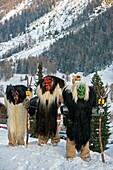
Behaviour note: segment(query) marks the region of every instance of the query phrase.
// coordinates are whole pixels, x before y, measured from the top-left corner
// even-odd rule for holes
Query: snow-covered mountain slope
[[[32,4],[32,0],[23,0],[22,3],[17,4],[14,8],[14,9],[11,10],[3,16],[3,17],[0,21],[0,23],[5,23],[3,22],[7,19],[8,20],[15,15],[20,14],[21,16],[22,11],[27,8]],[[0,8],[1,9],[2,9],[2,5]],[[4,5],[3,6],[4,8]]]
[[[15,48],[19,46],[19,44],[25,44],[26,41],[28,44],[29,39],[31,39],[32,43],[28,48],[23,50],[18,53],[16,53],[10,57],[9,58],[15,59],[28,57],[29,55],[36,56],[40,55],[43,51],[47,50],[53,42],[57,41],[58,39],[63,37],[64,35],[69,33],[68,29],[70,25],[71,25],[73,21],[76,21],[78,15],[82,14],[84,9],[87,7],[88,3],[94,1],[92,0],[66,0],[62,0],[61,2],[57,4],[55,8],[50,12],[31,24],[27,29],[26,31],[27,33],[20,36],[14,38],[7,42],[1,43],[0,46],[0,56],[1,60],[3,60],[2,55],[10,50]],[[99,6],[98,9],[96,8],[93,13],[89,15],[89,22],[102,12],[105,12],[106,8],[104,8],[101,6]],[[24,1],[27,3],[27,2],[30,3],[31,1],[29,0]],[[74,30],[77,31],[81,28],[79,27]],[[10,15],[7,14],[6,18],[9,18]],[[84,22],[83,25],[82,24],[81,29],[84,25]],[[54,33],[57,31],[57,34]],[[22,8],[24,7],[19,7]]]

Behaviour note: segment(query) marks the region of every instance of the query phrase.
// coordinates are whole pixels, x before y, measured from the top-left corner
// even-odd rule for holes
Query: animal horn
[[[81,81],[81,76],[79,75],[78,75],[74,76],[74,78],[72,80],[73,85],[76,81]]]

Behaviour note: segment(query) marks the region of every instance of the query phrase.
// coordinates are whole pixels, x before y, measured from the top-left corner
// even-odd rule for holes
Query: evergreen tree
[[[110,119],[110,112],[108,111],[109,105],[107,103],[107,96],[105,95],[106,91],[102,81],[97,72],[93,76],[91,84],[92,83],[94,88],[97,93],[97,103],[99,98],[99,97],[104,95],[105,99],[105,103],[103,107],[104,111],[104,112],[101,117],[101,132],[102,140],[103,150],[107,149],[106,146],[108,144],[108,140],[110,135],[110,128],[109,126],[110,122],[109,117]],[[95,116],[94,114],[92,117],[91,131],[90,148],[92,150],[98,152],[100,152],[99,134],[99,117],[100,115]]]
[[[22,62],[20,58],[17,62],[17,66],[16,73],[19,74],[21,73],[22,67]]]
[[[37,84],[39,80],[43,78],[43,71],[42,62],[40,62],[38,66],[38,69],[36,74],[37,78],[36,79],[35,86],[37,89]],[[35,95],[36,93],[36,88],[34,91]]]
[[[29,132],[31,137],[36,137],[37,138],[38,137],[36,133],[35,134],[36,124],[36,113],[34,116],[30,116],[29,120],[30,122],[30,128]]]
[[[37,137],[37,134],[35,133],[36,123],[36,114],[33,115],[35,116],[31,116],[30,119],[30,133],[32,137]],[[37,75],[37,79],[35,83],[35,87],[37,88],[38,81],[42,78],[43,78],[42,69],[42,63],[40,62],[38,66],[38,69],[36,75]],[[36,88],[35,90],[35,96],[36,94]]]

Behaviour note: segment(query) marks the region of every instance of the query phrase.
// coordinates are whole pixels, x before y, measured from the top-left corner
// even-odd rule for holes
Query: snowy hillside
[[[18,53],[15,53],[13,56],[9,57],[13,59],[16,58],[26,58],[30,55],[37,56],[43,52],[43,51],[48,49],[52,43],[56,41],[58,39],[63,37],[64,35],[70,33],[65,29],[67,28],[71,25],[73,21],[76,21],[78,15],[82,14],[84,9],[87,7],[89,0],[62,0],[61,2],[57,4],[55,8],[50,12],[39,19],[30,25],[27,29],[27,33],[20,36],[14,38],[7,42],[1,43],[0,46],[0,57],[2,61],[2,55],[9,50],[13,49],[21,44],[25,44],[25,42],[29,42],[29,36],[33,42],[32,47],[29,46],[29,48],[22,51]],[[101,6],[100,6],[95,9],[94,10],[93,14],[90,14],[89,18],[89,22],[102,12],[106,12],[106,8],[104,8]],[[21,13],[21,10],[27,6],[27,2],[29,5],[31,2],[30,0],[26,0],[24,3],[20,4],[20,6],[15,9],[15,14],[18,13],[18,12]],[[3,20],[8,19],[12,16],[14,15],[14,11],[12,9],[3,19]],[[81,28],[76,28],[75,31],[77,31]],[[55,32],[56,30],[58,34],[56,35],[55,36]],[[80,27],[84,27],[84,22],[83,25]],[[94,0],[90,0],[91,3]]]
[[[6,19],[8,20],[15,15],[23,13],[22,12],[22,10],[27,8],[32,4],[32,0],[23,0],[23,2],[18,4],[19,5],[15,5],[17,6],[12,10],[5,14],[5,15],[0,21],[2,23],[4,23]]]

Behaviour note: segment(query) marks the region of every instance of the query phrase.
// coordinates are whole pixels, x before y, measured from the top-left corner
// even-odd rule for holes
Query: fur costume
[[[23,85],[14,85],[16,86],[9,85],[8,87],[7,85],[5,99],[5,104],[7,108],[7,112],[8,120],[7,118],[8,133],[9,145],[11,146],[15,146],[17,144],[24,145],[24,139],[26,131],[26,124],[27,110],[26,110],[24,105],[23,104],[24,100],[26,100],[26,95],[27,87]]]
[[[0,103],[0,124],[4,124],[5,123],[6,125],[7,121],[7,109],[4,104]]]
[[[70,141],[71,142],[69,143],[74,142],[74,149],[76,146],[77,151],[80,151],[82,147],[86,147],[85,146],[88,142],[90,138],[90,131],[91,127],[90,126],[91,120],[92,108],[96,106],[96,94],[93,88],[88,86],[84,83],[80,82],[76,82],[76,83],[70,86],[66,87],[63,91],[63,95],[64,103],[67,107],[69,111],[68,115],[64,119],[64,123],[67,127],[67,137]],[[79,99],[78,94],[79,93],[78,91],[80,86],[85,88],[85,90],[83,95],[84,97],[82,98],[81,96]]]
[[[38,136],[39,140],[39,143],[47,143],[47,142],[50,136],[52,143],[58,143],[59,137],[60,136],[55,137],[57,138],[55,142],[54,138],[57,132],[57,114],[58,108],[60,104],[60,101],[62,97],[62,89],[64,88],[65,84],[64,80],[61,79],[57,77],[53,76],[47,76],[40,80],[39,81],[37,87],[37,99],[38,103],[37,104],[36,121],[36,132]]]

